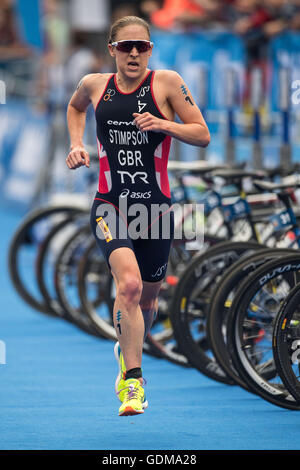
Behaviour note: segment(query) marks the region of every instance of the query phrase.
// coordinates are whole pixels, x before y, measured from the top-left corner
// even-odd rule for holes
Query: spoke
[[[257,355],[265,355],[271,351],[271,348],[262,348],[264,349],[260,349],[255,352],[250,352],[249,350],[249,354],[251,357],[255,357]],[[249,349],[249,346],[244,346],[243,349],[245,350]]]
[[[245,319],[243,325],[246,328],[250,328],[257,325],[261,325],[262,323],[262,321],[260,319],[258,320],[250,318],[251,319]]]
[[[300,273],[296,271],[294,271],[293,274],[294,281],[294,285],[293,287],[300,282]]]
[[[258,368],[260,373],[264,371],[266,369],[271,366],[274,366],[274,360],[272,359],[268,359],[268,360],[262,363],[258,364],[258,365],[257,369]]]
[[[274,293],[270,291],[268,285],[264,285],[262,289],[262,290],[268,297],[272,299],[277,303],[281,300],[284,295],[284,297],[288,294],[289,290],[290,289],[287,289],[281,282],[279,286],[275,286],[275,289],[278,291]],[[273,289],[273,286],[270,287]]]
[[[255,334],[257,335],[246,336],[246,338],[245,338],[247,341],[252,340],[260,339],[260,335]]]
[[[274,317],[273,316],[273,312],[271,312],[268,310],[266,310],[266,307],[261,305],[255,301],[252,300],[249,307],[249,314],[253,315],[258,314],[260,314],[268,318]]]

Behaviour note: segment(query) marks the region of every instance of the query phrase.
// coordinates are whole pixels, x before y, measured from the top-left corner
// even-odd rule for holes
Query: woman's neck
[[[144,73],[137,77],[129,77],[119,71],[116,74],[116,82],[119,89],[125,93],[129,93],[135,90],[148,74],[150,71],[150,69],[146,69]]]

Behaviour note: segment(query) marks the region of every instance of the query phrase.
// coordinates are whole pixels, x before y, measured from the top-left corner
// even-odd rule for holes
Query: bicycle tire
[[[169,307],[174,293],[174,286],[170,286],[168,282],[164,282],[159,294],[158,302],[159,306],[159,309],[156,321],[149,334],[147,340],[152,348],[152,355],[161,355],[162,358],[182,367],[190,368],[193,366],[181,350],[177,342],[174,337],[172,326],[170,319]],[[173,244],[170,253],[168,268],[172,271],[167,274],[178,278],[183,271],[186,265],[200,250],[185,250],[184,246],[186,242],[181,240],[178,242]],[[226,239],[208,234],[205,238],[205,242],[202,247],[201,251],[205,250],[209,247],[217,245],[219,243],[226,241]],[[167,327],[158,332],[153,331],[158,324],[163,325],[166,321]],[[167,304],[167,310],[162,312],[161,305],[162,303]],[[168,284],[168,288],[167,292],[162,288]],[[167,293],[167,300],[165,297]]]
[[[10,279],[16,291],[23,301],[24,301],[31,307],[41,313],[51,316],[53,315],[46,305],[42,298],[36,296],[37,293],[34,294],[26,284],[22,278],[20,271],[20,252],[24,244],[34,244],[36,240],[33,240],[32,233],[35,225],[39,222],[44,222],[53,217],[57,218],[57,216],[63,217],[73,212],[84,211],[83,207],[66,205],[53,205],[32,210],[21,222],[17,228],[11,240],[9,247],[7,260]]]
[[[286,254],[290,254],[292,250],[282,249],[273,249],[260,246],[257,253],[251,254],[245,259],[241,259],[228,268],[217,284],[212,296],[212,301],[209,307],[207,317],[207,330],[208,340],[212,349],[214,356],[219,364],[226,374],[234,380],[236,384],[248,390],[248,387],[238,374],[233,366],[226,342],[226,322],[229,306],[232,302],[238,287],[245,278],[258,267],[262,264],[271,259]]]
[[[209,356],[209,345],[207,340],[205,323],[206,319],[206,311],[207,306],[210,301],[209,290],[212,286],[231,264],[242,256],[251,252],[255,252],[258,247],[257,243],[253,241],[245,242],[232,242],[226,241],[210,248],[205,253],[200,253],[193,258],[180,278],[170,309],[170,317],[175,337],[180,349],[194,367],[202,373],[212,379],[230,385],[236,384],[231,378],[227,376],[216,361],[213,355]],[[200,343],[194,339],[193,335],[190,329],[190,319],[196,319],[196,330],[202,334],[199,337]],[[193,306],[198,306],[198,310],[192,311]],[[194,301],[195,292],[195,288],[197,296]]]
[[[272,382],[265,377],[262,373],[266,365],[274,368],[275,363],[273,355],[272,343],[268,344],[268,333],[272,339],[275,317],[279,310],[279,303],[288,293],[278,291],[277,298],[273,290],[269,296],[267,289],[270,282],[275,283],[284,281],[286,289],[292,289],[295,282],[295,275],[298,271],[296,263],[300,266],[300,255],[296,252],[292,255],[288,255],[283,258],[273,259],[257,269],[242,282],[234,298],[228,318],[227,341],[234,367],[252,392],[278,407],[294,410],[299,410],[300,406],[284,385],[276,369],[271,378]],[[246,343],[254,344],[257,338],[261,336],[261,331],[266,331],[263,335],[263,340],[267,343],[265,349],[268,355],[266,360],[262,354],[263,363],[259,364],[257,360],[257,350],[251,357],[251,347]],[[262,297],[260,305],[256,296],[258,292]],[[250,330],[255,328],[255,334]],[[246,332],[248,327],[250,335]]]
[[[78,293],[78,285],[77,281],[79,260],[73,258],[76,258],[76,253],[85,249],[85,248],[90,242],[89,233],[91,238],[92,236],[89,223],[87,226],[80,227],[80,229],[70,236],[58,254],[54,269],[54,283],[57,296],[60,304],[72,321],[81,329],[87,333],[95,336],[99,336],[92,326],[87,316],[82,309]],[[68,292],[68,285],[72,285],[73,287],[71,295],[72,301]],[[76,267],[73,269],[74,262]],[[75,291],[75,296],[73,293]]]
[[[95,239],[92,239],[90,243],[85,250],[80,260],[78,268],[78,275],[77,280],[79,296],[83,311],[88,318],[96,332],[102,337],[113,341],[117,341],[117,336],[110,315],[109,299],[105,296],[107,309],[104,317],[98,314],[88,292],[87,283],[89,280],[89,257],[96,263],[97,256],[101,258],[97,267],[96,272],[92,280],[98,285],[100,283],[108,282],[110,274],[107,264],[98,247]],[[107,288],[105,287],[103,292],[107,293]]]
[[[62,221],[54,225],[48,233],[38,248],[38,252],[36,258],[35,267],[37,283],[38,286],[47,308],[49,310],[55,315],[68,321],[72,321],[72,318],[67,311],[63,308],[54,288],[54,274],[55,258],[52,261],[48,259],[54,256],[51,251],[53,252],[53,244],[55,244],[57,238],[61,237],[61,233],[65,230],[69,231],[76,222],[76,218],[81,215],[75,214],[71,214]],[[45,272],[49,270],[49,266],[51,270],[51,273]],[[52,286],[49,286],[49,281],[53,284]],[[52,254],[50,257],[49,252]],[[50,277],[50,279],[45,280]]]
[[[285,300],[276,319],[273,334],[273,349],[274,359],[280,376],[284,384],[296,401],[300,405],[299,361],[298,357],[299,348],[298,350],[300,336],[299,331],[299,322],[300,286],[298,283],[291,291]]]

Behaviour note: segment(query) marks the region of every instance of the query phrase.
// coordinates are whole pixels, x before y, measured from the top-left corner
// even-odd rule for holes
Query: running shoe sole
[[[142,414],[144,413],[144,409],[138,411],[133,408],[129,406],[125,408],[123,412],[118,415],[121,416],[130,416],[135,415]]]

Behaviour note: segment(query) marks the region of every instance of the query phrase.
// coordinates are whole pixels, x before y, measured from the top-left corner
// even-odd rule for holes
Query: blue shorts
[[[142,280],[148,282],[157,282],[164,279],[167,269],[169,255],[171,246],[174,236],[174,214],[171,206],[165,207],[158,217],[153,218],[150,213],[151,211],[151,204],[147,206],[149,210],[147,216],[142,219],[133,215],[125,216],[118,206],[110,201],[106,201],[100,193],[97,193],[92,206],[90,220],[92,230],[98,245],[110,269],[109,258],[111,253],[116,249],[122,247],[128,247],[134,252],[140,271]]]

